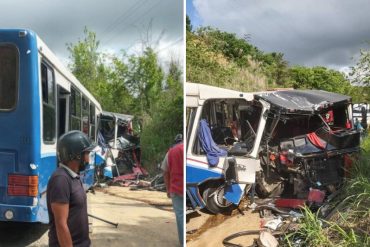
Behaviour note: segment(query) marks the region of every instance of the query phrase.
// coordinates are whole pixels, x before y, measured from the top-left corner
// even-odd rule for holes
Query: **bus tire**
[[[221,186],[217,188],[213,187],[210,187],[204,190],[203,193],[203,199],[206,205],[207,210],[213,214],[217,214],[222,213],[228,211],[232,208],[233,204],[225,199],[223,198],[224,192],[224,188],[225,187]]]

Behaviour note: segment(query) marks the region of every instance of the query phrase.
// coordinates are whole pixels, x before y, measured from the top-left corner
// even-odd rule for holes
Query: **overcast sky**
[[[360,48],[369,48],[365,41],[370,41],[370,1],[366,0],[266,0],[187,0],[187,12],[194,26],[209,26],[216,27],[222,30],[235,33],[242,37],[246,34],[250,35],[252,44],[264,51],[269,52],[275,51],[284,53],[290,65],[300,64],[298,65],[312,66],[321,65],[344,71],[355,63],[354,57],[358,56]]]
[[[29,28],[35,31],[56,55],[66,64],[68,60],[69,54],[66,48],[66,43],[76,43],[79,38],[83,39],[83,31],[85,26],[90,30],[96,32],[102,51],[117,52],[122,49],[132,53],[140,50],[142,40],[151,21],[152,23],[151,39],[153,43],[160,37],[160,41],[156,48],[163,63],[168,63],[171,57],[178,59],[183,59],[183,4],[181,0],[0,0],[0,28]]]

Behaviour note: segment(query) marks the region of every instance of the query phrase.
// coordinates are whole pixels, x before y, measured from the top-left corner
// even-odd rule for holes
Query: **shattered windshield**
[[[258,102],[254,101],[248,102],[243,99],[212,99],[205,102],[202,112],[203,127],[201,129],[204,131],[209,128],[209,132],[212,136],[205,139],[203,133],[198,132],[198,145],[195,145],[194,153],[202,153],[206,152],[204,143],[208,141],[212,137],[212,142],[219,147],[227,151],[229,155],[243,156],[248,154],[253,148],[262,110],[262,106]]]

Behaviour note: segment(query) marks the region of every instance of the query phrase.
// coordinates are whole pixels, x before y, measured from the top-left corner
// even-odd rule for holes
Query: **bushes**
[[[179,95],[173,98],[171,97],[172,93],[170,89],[169,91],[163,92],[161,99],[156,105],[154,111],[155,113],[148,123],[143,125],[143,130],[141,134],[142,158],[145,166],[149,171],[151,173],[155,171],[156,165],[162,161],[168,149],[174,141],[176,134],[183,134],[183,97]]]

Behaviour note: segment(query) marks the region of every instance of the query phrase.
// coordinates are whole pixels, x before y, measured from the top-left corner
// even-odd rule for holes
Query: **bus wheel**
[[[224,196],[224,186],[217,187],[219,188],[210,187],[204,190],[203,195],[203,199],[206,203],[206,207],[211,213],[216,214],[224,212],[230,209],[232,205],[232,203],[227,201],[223,196]]]

